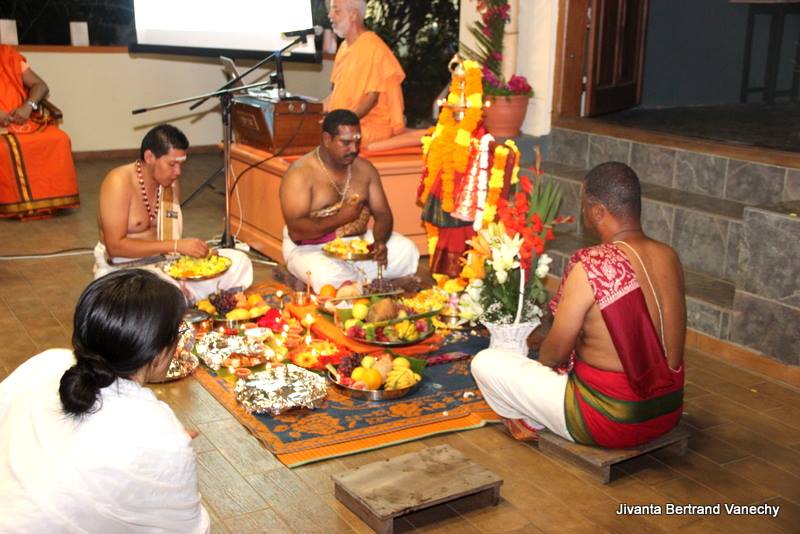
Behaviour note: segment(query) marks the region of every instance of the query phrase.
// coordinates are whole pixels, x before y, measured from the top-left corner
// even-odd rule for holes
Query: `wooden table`
[[[231,197],[231,232],[260,252],[278,261],[283,261],[282,244],[284,223],[279,200],[280,180],[294,159],[280,157],[269,159],[272,154],[246,145],[234,143],[231,148],[231,158],[234,178],[242,175]],[[421,209],[415,201],[422,167],[421,153],[408,155],[378,154],[365,156],[378,170],[394,219],[394,230],[411,239],[423,255],[427,253],[427,240],[421,220]],[[253,168],[245,172],[247,168],[255,164]]]

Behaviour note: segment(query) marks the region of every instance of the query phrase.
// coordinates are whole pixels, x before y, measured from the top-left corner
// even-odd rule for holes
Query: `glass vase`
[[[538,319],[528,322],[523,322],[516,324],[502,324],[487,322],[481,322],[489,330],[490,336],[490,349],[496,349],[512,351],[525,355],[529,352],[527,341],[529,336],[542,322]]]

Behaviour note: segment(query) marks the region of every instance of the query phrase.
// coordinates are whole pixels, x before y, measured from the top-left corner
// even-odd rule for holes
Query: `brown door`
[[[632,107],[640,103],[644,53],[644,40],[646,28],[648,0],[591,0],[588,55],[586,66],[586,101],[585,116],[595,116]]]

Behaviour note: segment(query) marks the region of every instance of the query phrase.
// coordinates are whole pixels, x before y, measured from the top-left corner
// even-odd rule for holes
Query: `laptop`
[[[220,60],[222,64],[225,75],[228,80],[238,78],[240,74],[237,67],[232,59],[224,56],[220,56]],[[268,89],[264,86],[260,88],[252,88],[247,90],[247,95],[257,98],[277,98],[277,90],[272,89]],[[237,80],[232,87],[241,87],[245,85],[241,78]],[[269,76],[271,71],[264,75],[264,77]]]

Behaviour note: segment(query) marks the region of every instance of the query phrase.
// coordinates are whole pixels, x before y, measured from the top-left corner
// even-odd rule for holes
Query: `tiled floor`
[[[186,425],[201,432],[194,444],[198,454],[202,495],[214,521],[214,532],[369,532],[368,528],[334,498],[330,475],[355,466],[445,442],[504,478],[498,507],[473,509],[469,499],[416,514],[397,522],[397,531],[452,532],[649,532],[686,530],[694,532],[796,532],[800,523],[800,392],[697,352],[687,354],[686,412],[683,420],[693,429],[689,452],[683,457],[655,454],[632,461],[616,471],[611,485],[601,485],[580,471],[513,440],[496,426],[441,436],[289,470],[274,459],[193,378],[153,388],[170,405]],[[72,310],[78,295],[91,278],[92,257],[86,256],[0,262],[0,380],[35,352],[54,346],[69,346]],[[98,185],[105,171],[120,160],[78,162],[83,209],[48,220],[22,223],[0,219],[1,256],[93,246],[96,238],[95,217]],[[778,519],[725,515],[704,517],[692,515],[616,516],[620,504],[668,504],[769,503],[781,506]],[[205,190],[186,211],[187,232],[207,239],[220,232],[223,201],[218,192]],[[190,159],[183,179],[187,192],[218,167],[217,157],[197,154]],[[257,280],[270,276],[269,268],[257,266]]]

